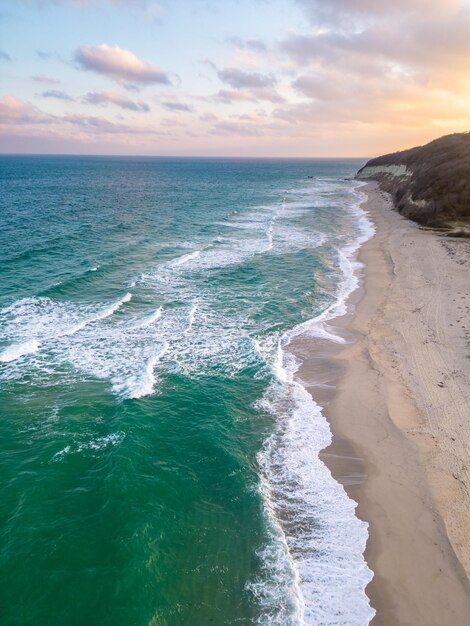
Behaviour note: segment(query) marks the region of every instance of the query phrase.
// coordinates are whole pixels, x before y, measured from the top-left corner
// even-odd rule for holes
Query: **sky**
[[[109,154],[129,155],[293,157],[367,157],[419,145],[441,135],[470,130],[470,0],[2,0],[0,7],[0,151],[4,153]]]

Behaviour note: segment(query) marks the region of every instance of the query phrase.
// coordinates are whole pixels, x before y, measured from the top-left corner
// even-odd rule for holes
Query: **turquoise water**
[[[355,160],[236,160],[68,157],[1,157],[0,310],[1,621],[3,625],[68,626],[75,625],[198,626],[232,624],[366,624],[373,615],[363,590],[371,576],[362,556],[368,528],[354,516],[354,505],[316,456],[331,437],[322,413],[293,377],[298,365],[286,349],[291,337],[302,332],[330,337],[326,320],[341,312],[346,295],[354,288],[354,253],[371,228],[358,206],[361,195],[356,183],[348,179],[362,164]]]

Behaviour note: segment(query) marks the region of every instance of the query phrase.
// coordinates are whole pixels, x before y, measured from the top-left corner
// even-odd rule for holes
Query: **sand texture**
[[[346,348],[300,337],[291,348],[303,361],[298,374],[315,399],[323,405],[334,434],[333,443],[321,456],[358,505],[357,515],[370,523],[366,558],[375,575],[367,591],[377,612],[372,625],[465,626],[470,623],[470,250],[469,240],[453,240],[424,229],[395,213],[387,196],[372,182],[363,189],[369,198],[363,206],[376,226],[376,235],[362,247],[359,258],[364,264],[361,289],[352,296],[347,315],[334,321],[332,328],[349,339]]]

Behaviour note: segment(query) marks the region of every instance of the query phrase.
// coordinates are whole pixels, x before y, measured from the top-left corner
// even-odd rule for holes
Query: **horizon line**
[[[204,159],[241,159],[286,160],[290,159],[299,160],[330,160],[347,159],[362,160],[375,158],[375,156],[279,156],[261,156],[239,155],[181,155],[147,154],[118,154],[100,153],[96,154],[90,153],[63,153],[59,152],[55,153],[17,152],[0,152],[0,157],[11,156],[50,157],[56,156],[61,157],[101,157],[110,158],[114,157],[121,158],[166,158],[183,159],[187,158]]]

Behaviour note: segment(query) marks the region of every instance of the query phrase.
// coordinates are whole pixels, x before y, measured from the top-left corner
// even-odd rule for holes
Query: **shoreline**
[[[347,313],[327,323],[335,333],[348,339],[345,345],[304,336],[294,338],[288,348],[302,361],[296,375],[321,407],[333,434],[332,444],[319,455],[337,481],[341,483],[350,497],[358,503],[356,515],[370,524],[365,557],[375,576],[365,591],[377,613],[370,624],[440,626],[445,623],[465,626],[470,612],[470,551],[469,438],[468,407],[470,403],[470,297],[467,284],[470,265],[470,242],[444,240],[395,213],[388,198],[373,182],[360,189],[368,197],[362,205],[377,232],[359,249],[359,286],[347,300]]]

